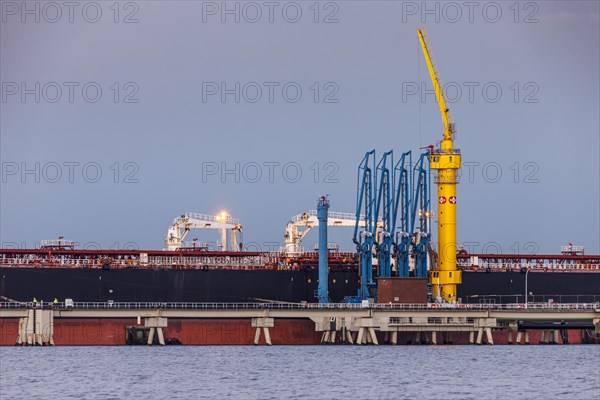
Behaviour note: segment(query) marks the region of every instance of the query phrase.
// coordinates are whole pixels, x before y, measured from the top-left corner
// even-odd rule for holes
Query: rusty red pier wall
[[[253,345],[255,330],[248,319],[170,319],[164,331],[165,339],[176,338],[184,345]],[[126,345],[126,331],[128,326],[139,326],[136,319],[99,318],[87,319],[54,319],[54,340],[56,346],[83,345],[97,346]],[[276,319],[274,327],[269,329],[273,345],[312,345],[320,343],[321,333],[315,331],[315,324],[309,319]],[[0,322],[0,345],[5,346],[14,345],[18,334],[18,318],[2,318]],[[580,330],[568,330],[569,344],[584,344],[584,332]],[[469,332],[452,333],[452,344],[469,344]],[[508,331],[493,331],[494,344],[508,344]],[[413,333],[400,332],[398,336],[398,344],[406,344],[412,339]],[[529,333],[531,345],[539,343],[541,331],[534,330]],[[438,333],[438,344],[443,344],[442,336]],[[383,343],[383,334],[379,333],[380,343]],[[264,334],[259,342],[264,345]],[[513,333],[513,341],[517,337]]]
[[[253,345],[255,331],[249,319],[179,319],[169,318],[167,327],[163,329],[165,338],[177,338],[183,345]],[[54,319],[54,345],[126,345],[126,330],[128,326],[139,326],[136,319],[98,318],[91,319]],[[310,319],[277,319],[274,327],[269,329],[273,345],[284,344],[318,344],[322,335],[315,331],[315,324]],[[0,322],[0,345],[14,345],[18,334],[18,318],[2,318]],[[261,337],[261,343],[264,343],[264,337]]]

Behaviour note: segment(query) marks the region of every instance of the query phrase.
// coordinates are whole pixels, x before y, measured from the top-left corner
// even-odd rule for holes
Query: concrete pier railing
[[[242,302],[238,303],[222,302],[123,302],[68,302],[0,302],[0,313],[4,310],[30,309],[83,310],[152,310],[156,309],[171,310],[344,310],[348,311],[357,310],[442,311],[480,310],[499,311],[536,311],[581,310],[600,310],[600,302],[588,303],[529,303],[485,304],[439,304],[435,303],[419,304],[376,303],[360,304],[338,303],[321,304],[315,303],[272,303]]]

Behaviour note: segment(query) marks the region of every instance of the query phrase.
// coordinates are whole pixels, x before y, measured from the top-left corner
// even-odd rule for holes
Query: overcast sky
[[[329,193],[333,211],[355,212],[356,168],[366,150],[414,152],[441,139],[441,120],[416,34],[419,25],[426,28],[458,129],[457,145],[462,151],[465,165],[458,191],[458,240],[477,251],[498,245],[503,253],[556,253],[569,242],[586,247],[586,253],[600,253],[599,3],[595,1],[508,2],[434,3],[382,1],[214,2],[184,1],[90,2],[2,2],[0,69],[2,85],[0,154],[2,165],[0,239],[4,247],[17,243],[33,246],[38,241],[63,235],[80,243],[96,242],[103,247],[122,247],[131,241],[141,248],[160,248],[173,217],[189,211],[214,214],[224,208],[243,222],[245,243],[281,242],[286,222],[295,214],[315,208],[318,196]],[[339,229],[331,235],[343,248],[352,249],[351,229]],[[216,231],[194,234],[204,240],[217,240]],[[312,232],[305,245],[317,240]]]

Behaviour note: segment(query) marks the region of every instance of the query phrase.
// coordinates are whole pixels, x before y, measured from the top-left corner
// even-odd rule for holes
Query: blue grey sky
[[[415,31],[419,26],[426,28],[458,129],[457,143],[467,164],[458,191],[458,240],[476,251],[497,243],[503,253],[526,252],[555,253],[567,242],[585,246],[587,253],[600,253],[599,109],[600,33],[600,2],[589,1],[475,2],[471,10],[464,3],[379,1],[217,2],[185,1],[90,2],[79,2],[71,9],[62,3],[1,1],[0,64],[2,95],[0,118],[0,155],[2,164],[0,242],[33,245],[40,240],[64,236],[78,242],[120,247],[131,241],[141,248],[162,248],[166,230],[175,216],[190,211],[213,214],[224,208],[243,222],[245,243],[281,242],[286,222],[295,214],[315,208],[318,195],[331,194],[332,210],[354,212],[357,164],[368,149],[419,152],[419,148],[441,140],[441,120],[434,96],[421,93],[432,88]],[[344,249],[352,249],[351,230],[342,228],[331,235]],[[217,240],[215,231],[195,234],[203,240]],[[222,175],[223,168],[235,171],[238,162],[240,171]],[[317,240],[312,232],[305,245]]]

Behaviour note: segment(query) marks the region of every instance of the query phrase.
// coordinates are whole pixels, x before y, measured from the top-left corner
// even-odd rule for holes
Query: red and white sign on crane
[[[452,204],[456,204],[456,196],[450,196],[449,198],[449,202]]]
[[[447,200],[445,196],[440,196],[439,199],[439,204],[445,204]]]

